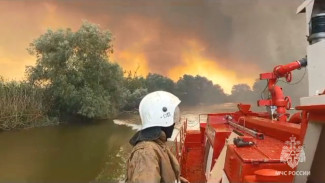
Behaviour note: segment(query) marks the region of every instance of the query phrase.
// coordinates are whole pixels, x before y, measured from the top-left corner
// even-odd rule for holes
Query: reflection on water
[[[53,127],[49,127],[25,130],[13,132],[4,132],[0,133],[0,182],[88,182],[94,179],[102,169],[107,161],[108,156],[115,157],[120,150],[121,145],[127,144],[129,139],[134,132],[130,127],[116,125],[111,121],[102,121],[97,123],[85,124],[70,124]],[[117,167],[109,167],[113,170]],[[119,164],[111,164],[114,166]]]

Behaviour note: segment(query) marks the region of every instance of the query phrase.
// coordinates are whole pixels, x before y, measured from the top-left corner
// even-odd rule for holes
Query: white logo
[[[285,142],[285,146],[283,146],[280,158],[280,161],[285,162],[293,169],[297,166],[299,162],[305,162],[306,160],[305,152],[304,151],[303,146],[299,145],[302,143],[300,141],[296,141],[296,137],[292,136],[291,138],[290,136],[290,140]]]

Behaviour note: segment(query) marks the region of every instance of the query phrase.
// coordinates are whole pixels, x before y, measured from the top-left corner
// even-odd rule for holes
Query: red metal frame
[[[278,79],[284,76],[288,83],[292,80],[292,71],[301,67],[300,62],[296,61],[286,65],[281,65],[274,68],[273,72],[261,74],[260,79],[268,79],[268,89],[271,94],[271,99],[258,101],[258,106],[276,106],[278,116],[277,121],[273,120],[269,113],[265,112],[252,112],[249,104],[238,104],[238,111],[231,113],[225,113],[207,114],[207,121],[200,124],[200,130],[187,132],[184,145],[183,155],[181,159],[182,169],[182,175],[186,177],[190,182],[205,182],[206,178],[204,174],[207,154],[205,141],[213,147],[212,166],[213,167],[223,148],[226,140],[234,130],[242,140],[250,142],[254,145],[245,146],[227,145],[227,149],[225,161],[224,171],[227,177],[230,182],[293,182],[294,175],[281,175],[275,173],[278,171],[295,171],[291,168],[285,162],[281,162],[281,153],[286,140],[287,142],[292,136],[303,142],[309,120],[325,121],[325,105],[311,106],[299,106],[295,108],[302,111],[295,114],[288,120],[287,110],[291,107],[291,98],[283,94],[282,88],[276,85]],[[254,134],[263,134],[263,138],[259,138]],[[201,123],[201,114],[199,118]]]
[[[233,116],[232,120],[238,124],[257,131],[264,134],[264,139],[258,139],[251,136],[243,131],[235,129],[242,134],[241,138],[248,140],[252,140],[256,145],[249,147],[238,147],[234,145],[228,145],[228,148],[226,157],[224,170],[230,182],[293,182],[293,175],[275,175],[274,171],[294,171],[287,164],[280,161],[281,150],[287,140],[292,136],[294,136],[302,141],[307,127],[308,117],[307,112],[303,111],[301,116],[297,114],[292,117],[291,122],[273,121],[266,116],[265,113],[254,113],[249,110],[249,105],[239,104],[239,111],[232,113],[228,113],[208,114],[207,122],[200,124],[200,131],[188,131],[185,141],[184,157],[182,161],[182,174],[191,182],[206,182],[204,159],[206,153],[204,143],[206,138],[213,148],[213,155],[212,168],[218,158],[226,140],[234,128],[227,123],[226,116]]]
[[[296,109],[298,110],[302,110],[308,113],[309,117],[308,119],[311,120],[315,121],[315,123],[325,123],[325,105],[310,105],[308,106],[297,106]]]
[[[204,173],[204,148],[203,143],[201,140],[203,136],[203,134],[199,131],[187,131],[184,147],[185,147],[183,153],[181,163],[181,175],[183,176],[191,182],[204,182],[206,181]]]
[[[174,154],[175,154],[178,161],[181,162],[183,153],[185,148],[184,147],[185,140],[186,136],[187,128],[187,118],[182,125],[179,130],[179,132],[176,136],[174,140]],[[178,139],[179,136],[179,141]]]

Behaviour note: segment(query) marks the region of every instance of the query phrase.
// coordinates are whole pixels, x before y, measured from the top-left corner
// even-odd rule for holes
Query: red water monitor
[[[260,74],[260,80],[268,80],[268,89],[271,95],[270,99],[263,100],[259,100],[258,102],[258,106],[276,106],[277,118],[278,121],[287,121],[288,116],[286,112],[287,109],[288,111],[291,107],[291,97],[289,96],[284,96],[284,94],[281,87],[277,85],[276,84],[279,78],[285,78],[288,83],[292,81],[292,71],[307,66],[307,60],[308,59],[304,58],[297,61],[292,62],[286,65],[280,65],[276,66],[273,70],[273,72]]]

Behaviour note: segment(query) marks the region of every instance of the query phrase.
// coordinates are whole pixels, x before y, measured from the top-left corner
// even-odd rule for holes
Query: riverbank
[[[113,122],[118,125],[123,125],[123,124],[132,126],[133,123],[137,123],[138,122],[127,121],[126,119],[130,116],[134,115],[138,115],[138,111],[136,110],[132,110],[134,111],[122,111],[117,115],[115,117],[104,119],[89,119],[82,117],[70,116],[66,116],[61,118],[57,117],[49,117],[44,114],[40,115],[42,114],[35,115],[35,117],[31,119],[33,120],[26,120],[23,116],[27,115],[22,112],[19,114],[14,114],[7,116],[2,115],[2,117],[0,113],[0,132],[8,131],[12,131],[28,129],[43,127],[54,126],[62,124],[80,122],[85,123],[92,123],[93,121],[104,120],[111,120],[115,118],[120,119]],[[119,120],[125,120],[128,122],[122,122]],[[138,128],[136,126],[136,124],[134,128]],[[12,120],[10,119],[8,118],[12,118]]]

